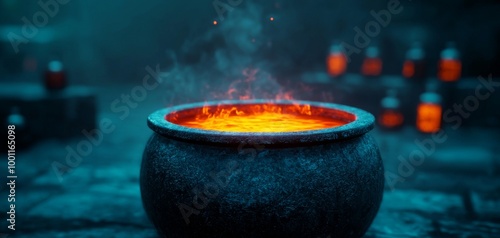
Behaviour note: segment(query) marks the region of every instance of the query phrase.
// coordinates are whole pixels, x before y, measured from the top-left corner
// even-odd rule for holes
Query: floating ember
[[[312,106],[308,104],[304,104],[290,103],[286,104],[269,102],[253,104],[217,105],[207,106],[175,112],[165,116],[168,121],[182,126],[206,130],[234,132],[294,132],[325,129],[332,128],[344,125],[355,120],[355,116],[351,115],[332,109]]]

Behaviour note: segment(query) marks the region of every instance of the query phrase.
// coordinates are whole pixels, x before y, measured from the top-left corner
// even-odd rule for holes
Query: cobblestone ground
[[[92,148],[92,153],[84,157],[82,163],[75,168],[64,172],[60,181],[52,165],[55,160],[63,164],[66,153],[65,147],[77,145],[82,138],[65,141],[48,140],[19,152],[17,159],[18,180],[17,185],[17,221],[15,233],[7,232],[4,212],[2,216],[2,232],[14,237],[46,238],[51,237],[157,237],[154,228],[148,220],[143,210],[139,187],[139,170],[143,147],[151,133],[145,124],[146,115],[160,106],[147,101],[123,121],[107,109],[112,100],[102,99],[102,112],[99,118],[110,118],[117,127],[114,133],[106,135],[102,143]],[[500,237],[500,205],[499,152],[496,147],[500,138],[498,131],[474,130],[451,132],[449,141],[440,145],[436,152],[403,181],[398,181],[392,188],[388,187],[380,210],[366,237]],[[414,138],[424,138],[408,128],[396,133],[371,132],[379,142],[387,171],[397,173],[399,164],[398,155],[406,156],[415,149]],[[473,154],[475,158],[462,158],[464,154]],[[1,186],[2,194],[6,191],[5,183]],[[450,153],[455,157],[451,160],[447,157]]]

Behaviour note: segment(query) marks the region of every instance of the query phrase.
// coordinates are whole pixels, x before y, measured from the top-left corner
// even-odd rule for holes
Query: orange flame
[[[232,99],[247,100],[258,99],[281,100],[294,100],[293,91],[286,91],[282,90],[280,85],[275,82],[272,78],[265,78],[259,82],[257,82],[257,74],[259,71],[258,69],[248,68],[242,71],[242,73],[245,78],[232,81],[229,85],[228,89],[224,93],[213,95],[217,99]],[[258,86],[260,82],[261,87]]]
[[[177,112],[172,116],[167,116],[167,120],[182,126],[206,130],[210,130],[232,132],[291,132],[315,130],[337,127],[348,123],[348,121],[325,115],[327,109],[319,108],[312,109],[309,104],[291,104],[281,105],[270,102],[261,104],[235,105],[204,106],[193,111],[182,112]],[[334,111],[330,109],[330,114]]]
[[[341,120],[332,114],[327,116],[324,115],[324,109],[319,109],[313,110],[309,104],[290,103],[284,104],[277,104],[270,101],[265,103],[234,105],[206,105],[202,107],[185,111],[175,112],[166,116],[166,119],[171,122],[182,126],[199,129],[232,132],[290,132],[314,130],[336,127],[345,124],[350,121]],[[242,71],[244,78],[237,80],[231,82],[227,91],[222,95],[214,95],[218,98],[245,100],[252,100],[259,96],[262,99],[294,101],[293,91],[283,91],[279,85],[272,78],[262,77],[257,78],[258,69],[248,68]],[[258,95],[253,93],[258,90]],[[263,82],[257,81],[263,78]],[[263,91],[272,90],[268,93]],[[272,82],[276,83],[272,86]]]

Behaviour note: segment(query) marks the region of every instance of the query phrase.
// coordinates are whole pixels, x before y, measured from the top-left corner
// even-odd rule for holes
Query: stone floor
[[[110,102],[120,94],[112,94],[100,99],[101,110],[100,119],[109,118],[117,128],[114,132],[105,135],[102,143],[92,148],[92,152],[76,167],[60,170],[66,166],[54,166],[54,161],[65,165],[66,146],[75,147],[83,138],[77,138],[67,141],[47,140],[18,152],[16,168],[18,172],[16,214],[16,232],[7,231],[4,212],[1,216],[1,233],[14,237],[46,238],[51,237],[156,237],[155,231],[145,215],[142,206],[139,187],[139,169],[143,147],[151,133],[145,124],[146,115],[161,106],[153,102],[155,98],[147,98],[123,120],[109,110]],[[498,147],[500,132],[475,128],[471,130],[450,131],[448,141],[437,146],[436,150],[421,166],[416,166],[411,174],[387,187],[381,209],[365,237],[500,237],[500,152]],[[371,132],[379,142],[387,171],[397,176],[400,162],[398,155],[407,156],[415,149],[414,138],[425,139],[425,135],[418,134],[411,128],[406,128],[401,131],[390,133],[378,131]],[[3,182],[0,188],[3,194],[8,190]],[[6,207],[6,199],[2,199],[1,207]]]

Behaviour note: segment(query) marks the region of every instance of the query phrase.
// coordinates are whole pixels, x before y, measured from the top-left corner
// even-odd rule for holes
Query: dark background
[[[359,107],[373,113],[378,119],[382,110],[381,101],[391,89],[400,101],[400,109],[404,117],[404,126],[389,130],[378,124],[371,133],[378,142],[387,174],[383,204],[366,237],[500,237],[500,94],[497,89],[455,129],[451,123],[441,123],[448,136],[410,175],[401,180],[401,166],[411,153],[419,149],[415,142],[432,138],[432,134],[420,133],[415,126],[417,105],[422,92],[433,91],[441,95],[443,112],[473,95],[481,77],[500,83],[500,0],[400,0],[403,11],[392,16],[389,24],[371,39],[370,45],[379,47],[383,64],[382,75],[375,77],[366,77],[360,74],[365,48],[352,56],[345,75],[336,78],[327,74],[325,62],[332,44],[343,42],[355,46],[355,27],[363,28],[374,19],[370,12],[386,10],[389,1],[326,1],[258,1],[244,0],[219,16],[211,0],[197,1],[118,1],[72,0],[62,6],[33,37],[16,52],[9,39],[13,34],[23,35],[23,16],[31,21],[42,9],[36,1],[0,0],[0,119],[3,125],[16,124],[18,188],[18,231],[8,231],[5,216],[7,186],[2,179],[0,202],[0,237],[8,233],[12,237],[156,237],[155,230],[144,213],[139,188],[139,170],[144,146],[153,132],[146,125],[146,117],[155,110],[188,102],[239,98],[250,93],[250,98],[276,99],[285,95],[295,99],[332,102]],[[436,78],[440,53],[450,41],[455,42],[462,62],[462,76],[456,83],[442,83]],[[427,70],[421,79],[406,79],[400,75],[407,50],[418,41],[425,49]],[[107,134],[74,166],[68,164],[68,148],[74,149],[90,140],[82,131],[100,130],[102,120],[109,121],[115,130]],[[163,82],[129,107],[121,100],[141,88],[148,67],[161,69]],[[54,60],[62,61],[69,86],[62,90],[49,90],[43,86],[48,63]],[[115,102],[128,108],[128,114],[112,109]]]
[[[353,45],[354,26],[364,29],[365,24],[374,18],[368,13],[372,10],[379,11],[387,8],[387,1],[244,1],[234,11],[251,16],[252,24],[248,30],[241,26],[225,26],[233,23],[225,23],[213,26],[213,20],[220,20],[211,1],[162,1],[158,0],[140,1],[127,0],[112,2],[72,0],[67,5],[61,5],[58,14],[50,18],[48,24],[27,44],[21,44],[19,53],[15,54],[4,33],[0,48],[1,76],[23,72],[23,62],[27,57],[37,60],[39,68],[55,57],[64,61],[74,82],[96,84],[103,82],[133,82],[141,79],[144,65],[160,63],[165,68],[171,67],[173,54],[179,64],[199,63],[203,57],[212,57],[216,51],[231,45],[235,40],[233,31],[242,30],[250,38],[256,38],[256,46],[251,55],[255,62],[263,58],[271,62],[268,66],[285,77],[295,75],[300,64],[300,71],[318,68],[323,62],[332,41],[344,41]],[[388,27],[382,29],[380,34],[372,39],[372,43],[381,47],[385,65],[384,72],[390,74],[398,74],[406,51],[414,41],[423,42],[430,62],[436,62],[440,51],[448,41],[455,41],[461,52],[464,65],[464,75],[473,76],[498,72],[500,60],[500,37],[499,2],[494,0],[478,0],[408,1],[402,0],[403,12],[393,16]],[[2,32],[12,32],[20,33],[23,15],[30,19],[40,8],[35,1],[1,0],[0,21]],[[349,72],[358,72],[362,55],[353,58],[353,63],[349,65]],[[268,20],[272,15],[277,19],[273,23]],[[430,74],[435,73],[436,69],[432,67]]]

